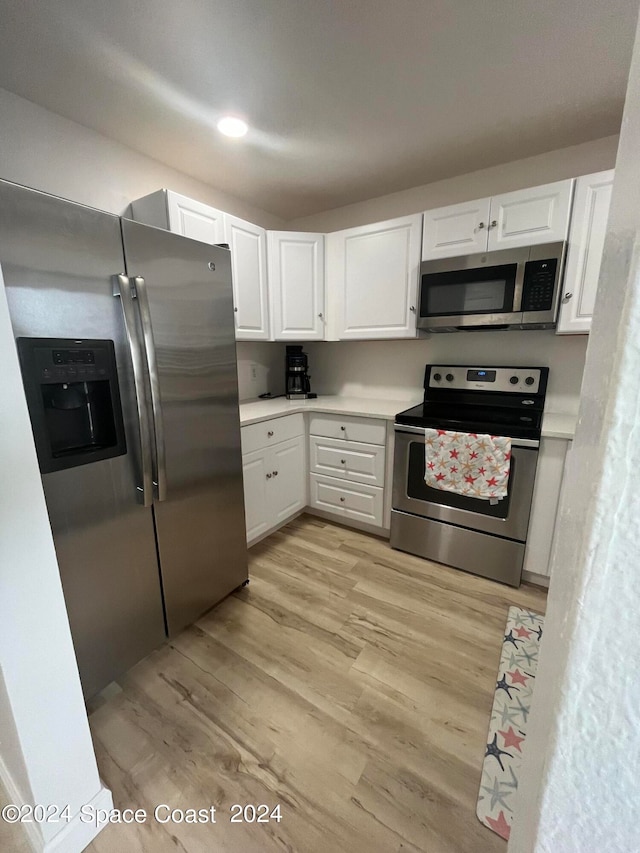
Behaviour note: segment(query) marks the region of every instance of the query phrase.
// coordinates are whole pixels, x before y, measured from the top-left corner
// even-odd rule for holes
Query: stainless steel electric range
[[[535,478],[548,373],[547,367],[499,367],[456,365],[426,365],[423,403],[396,415],[391,532],[391,547],[515,586],[520,585]],[[507,497],[495,503],[477,498],[434,489],[425,483],[425,428],[506,436],[511,438],[512,453]]]

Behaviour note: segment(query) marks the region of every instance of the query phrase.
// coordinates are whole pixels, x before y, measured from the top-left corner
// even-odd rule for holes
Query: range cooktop
[[[435,428],[474,433],[485,433],[522,438],[539,439],[540,435],[548,375],[548,367],[481,367],[465,365],[425,365],[424,402],[396,415],[396,424],[425,428]]]

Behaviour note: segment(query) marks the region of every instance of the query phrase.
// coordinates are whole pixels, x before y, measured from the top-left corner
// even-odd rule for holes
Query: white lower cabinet
[[[318,413],[311,415],[309,428],[310,508],[378,528],[384,527],[384,492],[386,449],[386,424],[383,420]]]
[[[247,541],[251,541],[266,532],[271,526],[271,508],[268,501],[267,488],[268,481],[266,477],[267,471],[271,469],[268,457],[271,451],[259,450],[242,456],[245,506],[245,514]]]
[[[382,527],[383,519],[383,489],[359,483],[319,475],[311,473],[310,478],[310,506],[341,516],[378,527]]]
[[[566,456],[571,444],[569,440],[561,438],[541,438],[540,446],[527,540],[523,570],[535,574],[548,577],[550,573],[549,567],[561,489],[564,473]]]
[[[372,485],[382,486],[384,482],[385,460],[385,450],[383,446],[366,444],[322,437],[311,435],[309,448],[310,452],[309,464],[311,473],[335,477]]]
[[[307,504],[307,493],[304,424],[302,415],[293,415],[245,427],[241,431],[243,450],[243,472],[247,542],[252,543],[267,532],[278,527]],[[270,443],[276,435],[285,435],[299,430],[299,434],[274,443]]]

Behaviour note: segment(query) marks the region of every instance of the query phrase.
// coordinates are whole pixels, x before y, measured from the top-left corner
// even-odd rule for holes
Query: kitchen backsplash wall
[[[285,385],[284,374],[286,345],[282,343],[262,342],[237,342],[237,350],[239,393],[241,401],[257,398],[260,394],[269,392],[273,395],[279,395],[284,393]]]
[[[577,414],[588,336],[558,336],[552,331],[509,331],[501,332],[447,333],[424,339],[401,341],[309,342],[304,345],[308,354],[312,390],[318,393],[412,401],[421,398],[425,364],[434,362],[509,366],[549,366],[550,373],[546,407],[548,411]]]

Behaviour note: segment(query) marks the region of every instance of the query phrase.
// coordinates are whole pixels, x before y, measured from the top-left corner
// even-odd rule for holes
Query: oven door
[[[424,429],[396,425],[395,439],[392,505],[393,509],[430,519],[523,542],[526,538],[535,479],[539,442],[528,439],[513,439],[510,472],[507,497],[492,505],[489,501],[430,488],[425,482],[425,456]]]

